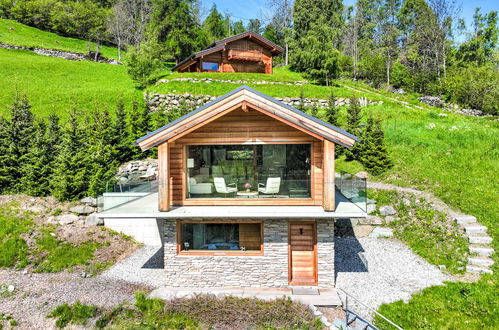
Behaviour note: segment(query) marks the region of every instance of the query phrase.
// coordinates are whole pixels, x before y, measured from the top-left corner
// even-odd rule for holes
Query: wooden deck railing
[[[230,49],[228,52],[228,56],[229,60],[240,60],[258,62],[262,61],[262,53],[258,51],[249,50],[235,49]]]

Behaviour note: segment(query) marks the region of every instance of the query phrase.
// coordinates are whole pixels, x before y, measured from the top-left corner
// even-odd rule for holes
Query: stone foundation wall
[[[176,255],[176,220],[165,220],[164,229],[164,252],[166,285],[176,287],[288,287],[288,220],[284,219],[277,220],[264,220],[264,256],[198,256]],[[318,220],[317,224],[318,234],[318,264],[319,286],[330,287],[334,285],[334,219],[329,220]]]
[[[192,110],[205,104],[215,99],[215,96],[205,95],[195,95],[186,93],[184,94],[146,94],[145,99],[151,110],[152,111],[167,111],[184,106]],[[304,107],[310,107],[315,106],[324,108],[328,106],[328,100],[324,99],[312,99],[304,98],[303,103]],[[287,97],[283,98],[279,97],[275,97],[275,99],[289,105],[296,107],[300,106],[300,98],[293,98]],[[359,98],[359,102],[362,107],[369,105],[383,104],[383,101],[372,101],[366,98]],[[336,106],[349,106],[349,98],[337,98],[336,102]]]

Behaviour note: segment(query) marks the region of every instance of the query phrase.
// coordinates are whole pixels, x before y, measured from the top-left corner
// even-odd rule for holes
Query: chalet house
[[[367,215],[353,200],[349,200],[335,189],[335,147],[339,145],[350,148],[357,142],[357,137],[250,88],[242,86],[137,140],[141,150],[158,147],[158,191],[101,212],[98,217],[104,218],[105,226],[127,233],[148,244],[159,244],[163,245],[165,277],[169,287],[286,287],[293,285],[332,287],[335,279],[334,258],[334,221],[339,218],[361,218]]]
[[[186,58],[172,69],[172,71],[183,72],[238,72],[261,73],[272,74],[272,61],[273,57],[282,53],[284,49],[252,31],[249,31],[243,33],[214,42],[209,47]]]

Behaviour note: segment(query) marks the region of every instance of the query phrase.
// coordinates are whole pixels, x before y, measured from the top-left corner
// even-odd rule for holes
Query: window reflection
[[[271,144],[269,145],[234,145],[188,146],[188,158],[187,163],[188,179],[188,190],[190,198],[307,198],[311,196],[310,190],[311,144]]]

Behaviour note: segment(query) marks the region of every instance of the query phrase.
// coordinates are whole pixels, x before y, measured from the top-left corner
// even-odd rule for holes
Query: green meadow
[[[84,40],[60,36],[54,33],[44,31],[10,20],[0,18],[0,42],[2,43],[21,46],[54,49],[82,53],[86,54],[88,49],[88,44],[91,43],[91,49],[95,51],[95,44]],[[106,46],[100,46],[100,50],[104,57],[118,59],[118,55],[117,48]]]
[[[87,61],[75,62],[57,58],[42,56],[29,51],[0,49],[0,100],[0,114],[6,114],[16,91],[27,94],[34,113],[45,116],[54,113],[64,117],[75,101],[80,109],[90,109],[97,106],[106,106],[113,108],[121,94],[126,101],[131,101],[133,97],[141,98],[142,93],[135,90],[124,66],[106,64]]]

